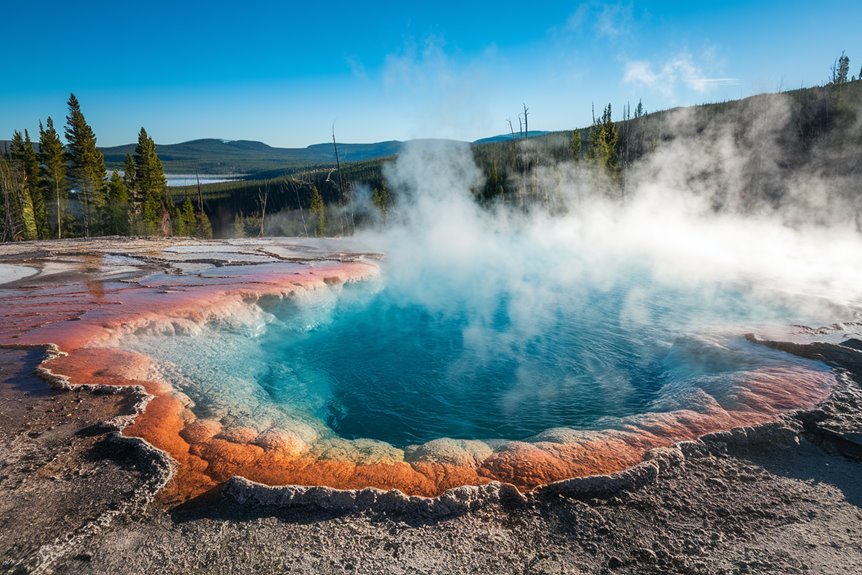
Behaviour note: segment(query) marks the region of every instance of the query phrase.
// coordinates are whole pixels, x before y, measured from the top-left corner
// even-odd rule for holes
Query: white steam
[[[748,195],[753,161],[759,171],[758,186],[777,184],[776,138],[790,113],[773,102],[742,137],[722,125],[697,134],[686,111],[668,116],[665,129],[681,136],[659,147],[628,172],[624,199],[608,199],[607,184],[583,164],[561,164],[537,169],[527,177],[545,202],[533,205],[527,214],[509,204],[486,210],[475,203],[471,191],[483,183],[469,146],[443,142],[421,142],[408,145],[384,174],[398,201],[386,229],[362,233],[361,238],[386,254],[384,279],[395,295],[442,313],[464,306],[474,315],[464,340],[479,345],[500,346],[499,338],[492,344],[481,336],[504,300],[510,320],[509,346],[544,330],[556,313],[588,313],[586,293],[626,289],[621,317],[604,319],[632,327],[660,320],[650,304],[655,290],[684,289],[703,299],[703,316],[688,318],[689,328],[705,323],[732,325],[712,304],[736,289],[741,315],[755,322],[737,329],[757,328],[756,321],[803,322],[847,320],[853,312],[838,306],[857,306],[862,285],[862,243],[846,208],[833,188],[841,184],[813,173],[795,176],[794,182],[779,182],[788,190],[782,205],[765,207]],[[748,146],[756,135],[758,149]],[[781,302],[790,309],[778,314]],[[715,211],[717,197],[723,209]]]

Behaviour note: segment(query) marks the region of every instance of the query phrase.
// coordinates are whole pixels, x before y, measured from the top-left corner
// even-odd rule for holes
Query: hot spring
[[[273,288],[252,267],[212,270],[212,279],[235,277],[252,292],[264,283],[270,296],[248,298],[239,312],[209,314],[209,321],[166,338],[163,331],[128,330],[117,346],[156,358],[159,378],[181,393],[184,412],[166,441],[197,478],[195,493],[237,474],[265,483],[394,488],[410,494],[435,495],[455,486],[504,481],[526,489],[577,476],[616,472],[641,462],[647,450],[713,432],[770,422],[790,411],[810,408],[826,397],[833,379],[828,367],[751,343],[744,334],[799,324],[826,325],[853,311],[860,283],[857,234],[840,229],[795,229],[777,220],[715,213],[707,197],[673,187],[679,182],[644,181],[623,203],[579,188],[595,182],[535,175],[547,189],[545,209],[523,210],[511,205],[479,206],[471,193],[482,181],[468,147],[433,144],[407,148],[384,170],[387,183],[400,197],[386,225],[366,229],[337,250],[383,253],[376,276],[353,282],[318,282],[312,290],[286,276]],[[312,272],[319,260],[291,264]]]
[[[386,285],[386,264],[379,279],[301,293],[287,299],[261,302],[249,319],[210,323],[202,336],[128,336],[123,346],[159,358],[164,377],[191,398],[198,418],[216,420],[229,429],[299,429],[304,440],[315,445],[333,440],[369,440],[408,450],[435,440],[528,441],[551,429],[598,430],[620,427],[636,416],[684,409],[703,410],[716,402],[729,410],[735,408],[733,396],[757,370],[793,367],[825,373],[827,367],[751,343],[742,336],[749,327],[784,323],[799,314],[778,300],[769,306],[734,288],[711,292],[655,284],[646,270],[635,270],[607,285],[573,282],[529,302],[495,285],[493,307],[477,301],[475,292],[461,293],[449,286],[446,298],[418,300],[400,284]]]

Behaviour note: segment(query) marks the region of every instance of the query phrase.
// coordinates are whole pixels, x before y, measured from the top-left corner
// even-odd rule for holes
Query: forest
[[[237,181],[169,188],[153,138],[142,127],[135,146],[112,148],[111,163],[117,165],[123,151],[122,169],[106,170],[106,159],[75,95],[71,94],[62,136],[51,117],[40,123],[37,142],[27,130],[13,132],[10,142],[0,150],[0,242],[97,236],[157,236],[230,237],[274,235],[305,236],[349,235],[362,226],[384,224],[399,192],[387,188],[383,168],[395,156],[359,161],[341,161],[334,133],[332,152],[311,145],[307,164],[297,160],[246,175]],[[647,113],[642,103],[624,105],[616,121],[611,103],[604,106],[588,128],[536,134],[529,129],[529,108],[524,104],[517,132],[509,122],[510,136],[471,144],[474,160],[485,176],[482,184],[473,190],[476,201],[490,208],[503,204],[523,210],[565,210],[560,199],[552,196],[540,175],[557,174],[565,167],[590,174],[599,193],[624,202],[638,162],[682,137],[718,133],[717,127],[730,131],[737,145],[752,152],[739,169],[746,193],[732,201],[719,190],[710,198],[715,210],[753,211],[780,205],[788,191],[782,183],[812,171],[859,182],[859,110],[862,105],[862,80],[849,74],[849,58],[843,54],[832,65],[829,81],[821,86],[691,107],[684,126],[674,119],[678,109]],[[770,136],[770,158],[764,162],[764,141],[758,141],[770,126],[759,131],[751,128],[775,106],[778,97],[789,103],[789,120]],[[355,158],[373,151],[397,151],[401,143],[385,142],[373,148],[356,146],[346,157]],[[858,185],[843,186],[841,192],[861,210]]]

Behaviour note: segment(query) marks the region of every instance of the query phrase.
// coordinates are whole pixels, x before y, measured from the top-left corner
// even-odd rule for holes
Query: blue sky
[[[550,130],[589,125],[593,101],[597,111],[610,101],[617,117],[624,103],[641,101],[648,110],[738,98],[757,93],[821,84],[827,80],[831,63],[845,49],[855,75],[862,65],[862,2],[765,1],[563,2],[361,2],[155,1],[149,2],[10,2],[3,8],[5,57],[0,85],[0,138],[10,138],[13,129],[37,131],[38,120],[51,115],[57,124],[64,124],[68,94],[74,91],[102,146],[133,142],[141,125],[161,144],[207,137],[260,140],[275,146],[299,147],[328,140],[333,121],[340,141],[355,143],[432,136],[471,140],[508,131],[507,119],[517,125],[522,102],[530,109],[530,129]]]

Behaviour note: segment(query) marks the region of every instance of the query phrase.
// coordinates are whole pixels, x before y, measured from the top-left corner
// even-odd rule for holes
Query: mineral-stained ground
[[[776,573],[862,573],[862,342],[840,336],[846,325],[808,333],[794,343],[769,343],[792,353],[825,361],[834,368],[838,383],[828,398],[814,409],[786,415],[773,424],[724,432],[647,453],[648,462],[631,472],[534,491],[524,496],[498,485],[461,489],[439,500],[421,503],[379,492],[334,492],[324,489],[267,488],[237,478],[177,506],[157,497],[173,468],[167,459],[139,439],[122,437],[106,421],[134,413],[141,394],[127,388],[56,390],[33,373],[46,351],[11,345],[0,347],[0,573]],[[1,263],[22,260],[7,254]]]

